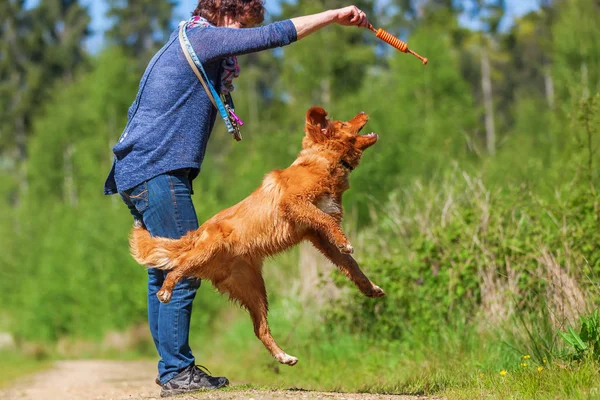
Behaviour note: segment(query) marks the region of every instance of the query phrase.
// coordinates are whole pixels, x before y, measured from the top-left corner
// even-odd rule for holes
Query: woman
[[[203,87],[188,64],[178,41],[178,32],[174,31],[167,43],[152,58],[141,80],[137,97],[128,112],[128,122],[118,142],[114,147],[115,161],[105,185],[105,194],[119,193],[137,221],[142,221],[152,235],[173,238],[178,238],[199,227],[191,197],[192,191],[191,182],[199,173],[206,147],[217,113]],[[283,21],[256,28],[247,29],[262,23],[264,16],[263,0],[200,0],[186,31],[189,40],[213,86],[218,90],[225,91],[231,89],[231,75],[237,72],[234,56],[287,45],[333,23],[348,26],[368,27],[368,21],[364,12],[353,6]],[[167,396],[205,388],[219,388],[228,384],[227,378],[210,376],[196,366],[188,341],[192,303],[200,284],[200,280],[190,279],[181,281],[174,290],[171,303],[161,304],[156,297],[167,272],[151,268],[148,272],[148,316],[151,333],[160,358],[157,381],[162,387],[161,396]]]

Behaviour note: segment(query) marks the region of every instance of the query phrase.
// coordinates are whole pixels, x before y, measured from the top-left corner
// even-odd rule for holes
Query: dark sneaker
[[[218,389],[227,386],[229,383],[228,379],[224,377],[214,377],[208,374],[198,367],[192,364],[182,371],[176,376],[162,386],[160,397],[167,397],[184,393],[196,391],[204,389]]]

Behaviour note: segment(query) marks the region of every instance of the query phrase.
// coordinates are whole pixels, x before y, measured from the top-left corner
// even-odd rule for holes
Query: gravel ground
[[[53,369],[20,379],[8,388],[0,391],[0,399],[5,400],[141,400],[159,399],[160,388],[152,381],[156,373],[155,364],[151,362],[131,361],[78,360],[80,361],[61,361],[56,363]],[[254,400],[315,399],[332,400],[428,400],[432,397],[320,392],[297,390],[248,390],[244,388],[240,390],[201,392],[173,397],[177,400],[193,400],[200,399],[223,400],[239,399]]]

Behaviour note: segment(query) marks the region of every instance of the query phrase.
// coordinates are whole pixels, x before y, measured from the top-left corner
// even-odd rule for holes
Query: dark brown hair
[[[199,0],[197,6],[192,15],[195,16],[201,16],[213,24],[218,25],[224,17],[228,16],[234,20],[246,25],[253,26],[258,25],[263,22],[265,10],[263,0]]]

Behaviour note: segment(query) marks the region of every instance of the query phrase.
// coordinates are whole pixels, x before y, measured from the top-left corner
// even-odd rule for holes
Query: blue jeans
[[[164,304],[158,301],[156,294],[161,287],[168,271],[148,269],[148,318],[151,333],[160,358],[158,365],[160,384],[166,383],[189,365],[195,362],[189,343],[189,334],[192,304],[200,284],[200,279],[184,279],[178,283],[174,290],[170,303]],[[189,176],[190,171],[186,169],[159,175],[129,190],[120,193],[135,219],[141,220],[152,235],[176,239],[198,228],[198,222],[191,196],[192,191]]]

